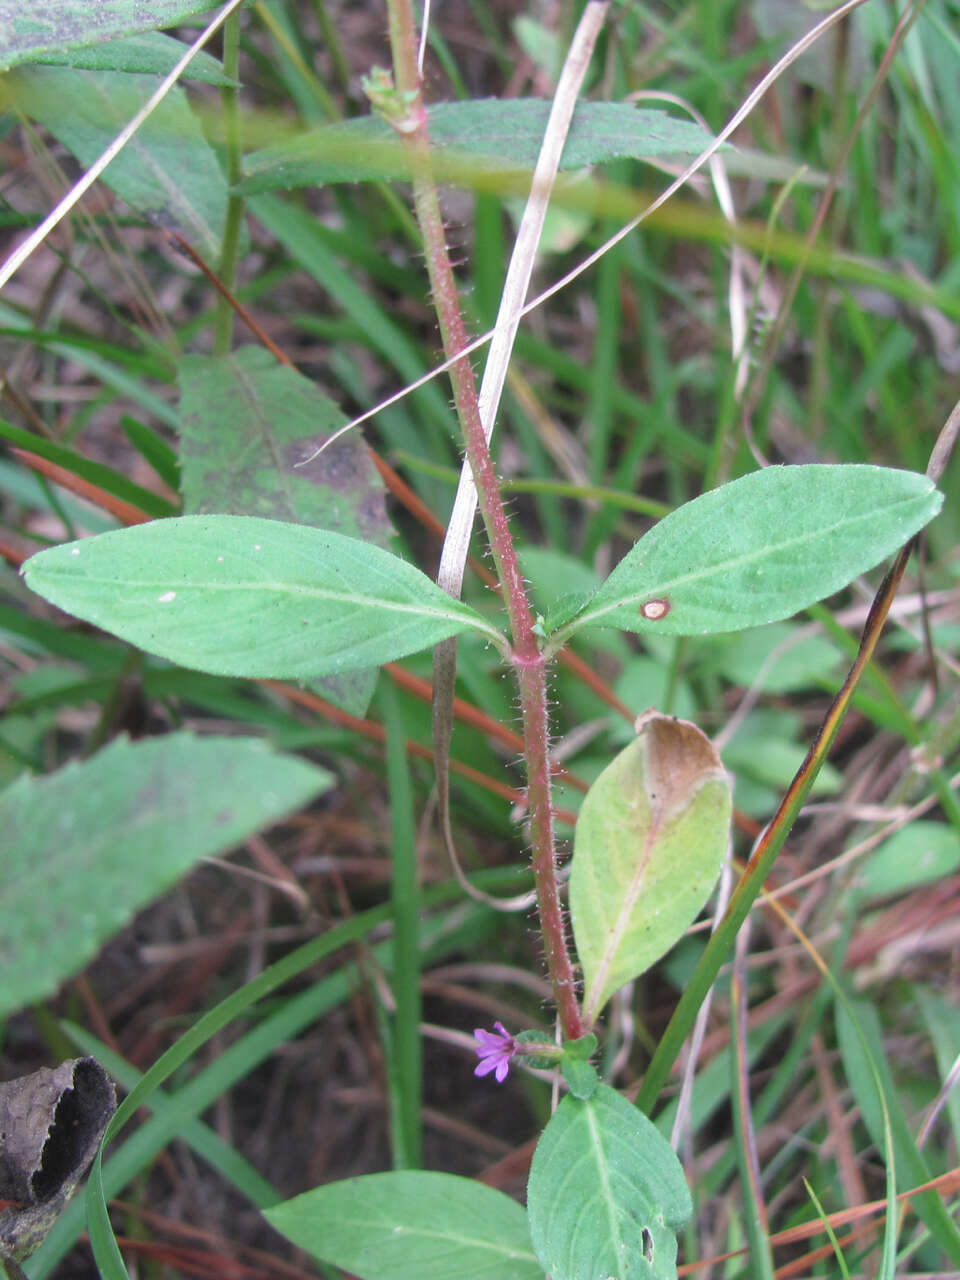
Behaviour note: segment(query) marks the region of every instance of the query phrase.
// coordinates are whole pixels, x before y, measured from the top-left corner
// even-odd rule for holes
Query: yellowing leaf
[[[597,778],[584,800],[577,822],[570,885],[570,905],[577,950],[585,977],[585,1020],[589,1026],[614,991],[646,970],[677,941],[704,905],[719,874],[727,848],[731,811],[730,785],[715,747],[694,724],[651,712],[638,723],[638,735]]]

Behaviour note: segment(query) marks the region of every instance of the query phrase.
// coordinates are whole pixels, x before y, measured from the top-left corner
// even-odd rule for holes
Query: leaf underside
[[[730,632],[783,619],[838,590],[894,552],[936,515],[944,499],[929,479],[917,473],[863,465],[805,465],[762,469],[700,496],[663,518],[632,548],[573,622],[562,628],[565,636],[588,624],[680,636]]]
[[[361,1176],[321,1187],[265,1211],[265,1216],[278,1231],[317,1258],[342,1268],[366,1280],[544,1280],[532,1251],[524,1210],[506,1195],[475,1181],[442,1173],[402,1171]]]
[[[388,552],[355,539],[305,526],[241,516],[211,515],[162,520],[48,549],[27,560],[23,571],[29,586],[52,603],[150,652],[181,665],[219,675],[305,679],[379,665],[427,647],[472,626],[493,632],[477,613],[447,595],[416,568]]]

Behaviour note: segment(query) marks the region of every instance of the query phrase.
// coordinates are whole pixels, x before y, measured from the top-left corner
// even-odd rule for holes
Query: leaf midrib
[[[169,579],[161,581],[145,581],[141,576],[135,579],[101,578],[87,573],[82,580],[84,585],[130,590],[135,592],[176,591],[178,596],[182,593],[197,591],[208,592],[252,592],[307,597],[319,600],[333,600],[366,608],[385,609],[422,616],[468,621],[479,629],[499,636],[499,631],[468,606],[451,600],[451,607],[399,602],[378,596],[365,596],[350,592],[321,587],[267,583],[238,582],[232,583],[198,581],[193,579],[185,585],[172,585]],[[57,574],[51,574],[54,584],[57,580]]]

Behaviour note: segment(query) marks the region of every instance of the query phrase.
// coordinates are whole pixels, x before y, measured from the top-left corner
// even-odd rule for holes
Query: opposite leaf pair
[[[530,1170],[527,1212],[504,1194],[472,1180],[439,1173],[408,1171],[368,1175],[324,1186],[266,1211],[270,1224],[315,1257],[341,1267],[366,1280],[543,1280],[545,1273],[553,1280],[668,1280],[676,1275],[676,1232],[692,1213],[691,1199],[677,1157],[654,1125],[615,1090],[601,1084],[588,1101],[566,1097],[543,1133]]]
[[[23,569],[30,588],[55,604],[159,656],[189,667],[220,675],[305,679],[380,665],[472,628],[507,654],[506,637],[478,612],[446,595],[422,572],[381,548],[326,530],[251,517],[215,515],[165,519],[46,550],[28,560]],[[548,655],[586,625],[687,635],[734,631],[783,618],[834,592],[901,546],[938,512],[943,498],[925,476],[875,466],[769,467],[707,493],[665,517],[636,544],[589,601],[544,641]]]

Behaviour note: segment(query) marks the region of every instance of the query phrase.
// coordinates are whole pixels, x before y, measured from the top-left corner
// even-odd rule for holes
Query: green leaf
[[[599,1084],[599,1079],[596,1069],[588,1062],[566,1057],[561,1062],[561,1070],[570,1092],[575,1098],[586,1099],[592,1096]]]
[[[361,1176],[321,1187],[265,1211],[266,1219],[282,1234],[315,1257],[349,1271],[364,1280],[544,1280],[532,1250],[523,1208],[503,1193],[466,1178],[432,1172],[402,1171]]]
[[[171,26],[194,14],[203,12],[209,8],[207,1],[187,0],[96,0],[95,15],[91,10],[90,0],[44,0],[43,4],[25,4],[20,0],[0,0],[0,68],[6,68],[38,53],[62,50],[90,44],[92,35],[102,42],[137,32]]]
[[[831,640],[823,634],[806,632],[798,623],[771,624],[734,635],[713,638],[705,644],[702,661],[730,682],[767,693],[792,693],[828,682],[835,677],[843,656]]]
[[[180,453],[185,515],[221,513],[258,516],[317,526],[387,547],[392,530],[385,509],[383,486],[360,433],[349,433],[316,457],[310,458],[324,441],[348,421],[336,404],[299,373],[278,363],[268,351],[250,345],[224,357],[187,357],[180,362],[182,432]]]
[[[776,801],[776,793],[785,790],[803,763],[807,750],[807,743],[793,740],[801,730],[796,718],[781,708],[766,708],[753,711],[746,716],[724,748],[724,762],[736,781],[738,806],[747,805],[749,812],[760,814],[765,809],[760,797],[765,796],[765,806],[768,811]],[[812,785],[810,794],[818,796],[837,794],[844,786],[844,776],[829,763],[824,763]],[[747,798],[756,796],[760,808],[753,808]]]
[[[409,162],[405,147],[390,124],[379,116],[373,115],[313,130],[308,134],[248,155],[244,163],[246,178],[239,188],[247,194],[305,185],[384,178],[409,178]],[[437,104],[428,109],[428,123],[438,176],[469,178],[470,173],[533,169],[538,155],[551,105],[549,101],[534,99],[483,99]],[[668,154],[694,156],[704,150],[713,138],[690,121],[675,119],[663,111],[638,108],[629,103],[583,102],[577,104],[560,163],[560,169],[575,169],[624,157],[644,158]]]
[[[207,142],[182,90],[174,88],[110,164],[101,180],[137,211],[165,225],[176,225],[197,250],[213,262],[218,258],[227,205],[227,183],[212,149]],[[44,125],[85,167],[93,163],[157,88],[157,78],[109,71],[81,71],[70,68],[31,66],[12,72],[4,82],[19,109]]]
[[[332,400],[321,394],[309,380],[277,361],[260,347],[245,347],[223,357],[188,357],[181,362],[182,415],[181,458],[185,513],[189,514],[224,513],[266,517],[319,527],[388,547],[392,530],[386,512],[383,485],[360,433],[349,433],[318,456],[301,465],[347,419]],[[375,668],[317,681],[317,691],[354,715],[365,714],[378,675]]]
[[[620,562],[579,616],[558,633],[558,641],[587,625],[617,627],[630,631],[688,635],[735,631],[784,618],[836,591],[898,549],[938,513],[943,499],[930,480],[920,474],[864,465],[768,467],[715,489],[680,507],[655,525]]]
[[[563,1042],[563,1049],[566,1056],[574,1061],[588,1061],[598,1049],[598,1039],[594,1033],[590,1032],[574,1039],[568,1039]]]
[[[4,873],[0,880],[0,1015],[52,994],[63,980],[83,968],[104,941],[127,923],[138,909],[162,893],[200,858],[218,853],[298,808],[331,785],[330,774],[295,758],[275,755],[261,741],[222,737],[201,739],[182,733],[132,744],[120,739],[92,758],[44,777],[21,777],[0,795],[0,826],[4,833]]]
[[[677,1231],[689,1218],[693,1210],[683,1171],[671,1147],[650,1121],[611,1087],[601,1084],[587,1101],[565,1097],[545,1129],[534,1155],[528,1187],[528,1213],[534,1250],[551,1280],[670,1280],[676,1277]]]
[[[858,875],[858,885],[866,895],[873,896],[902,893],[954,874],[960,867],[960,836],[954,828],[935,821],[915,820],[896,832],[869,856]]]
[[[554,1044],[550,1044],[550,1037],[542,1031],[531,1029],[522,1031],[514,1036],[514,1040],[527,1065],[535,1069],[548,1070],[555,1068],[560,1060],[562,1051]]]
[[[106,70],[164,76],[170,72],[189,47],[179,40],[155,31],[151,31],[114,40],[53,52],[38,52],[22,60],[45,65],[61,65],[90,70]],[[193,58],[183,73],[183,77],[223,86],[237,83],[224,74],[220,62],[202,49]]]
[[[306,679],[380,664],[416,652],[473,626],[498,641],[499,633],[470,608],[448,596],[417,569],[384,550],[341,535],[304,526],[240,516],[219,515],[166,519],[48,549],[29,559],[22,570],[31,589],[58,606],[148,651],[182,665],[220,675]]]
[[[711,743],[695,725],[653,713],[646,717],[635,740],[623,750],[595,781],[584,799],[577,821],[570,881],[570,909],[577,950],[584,973],[584,1020],[589,1026],[612,993],[647,969],[680,938],[709,897],[722,866],[728,843],[731,812],[730,786],[721,762]]]

